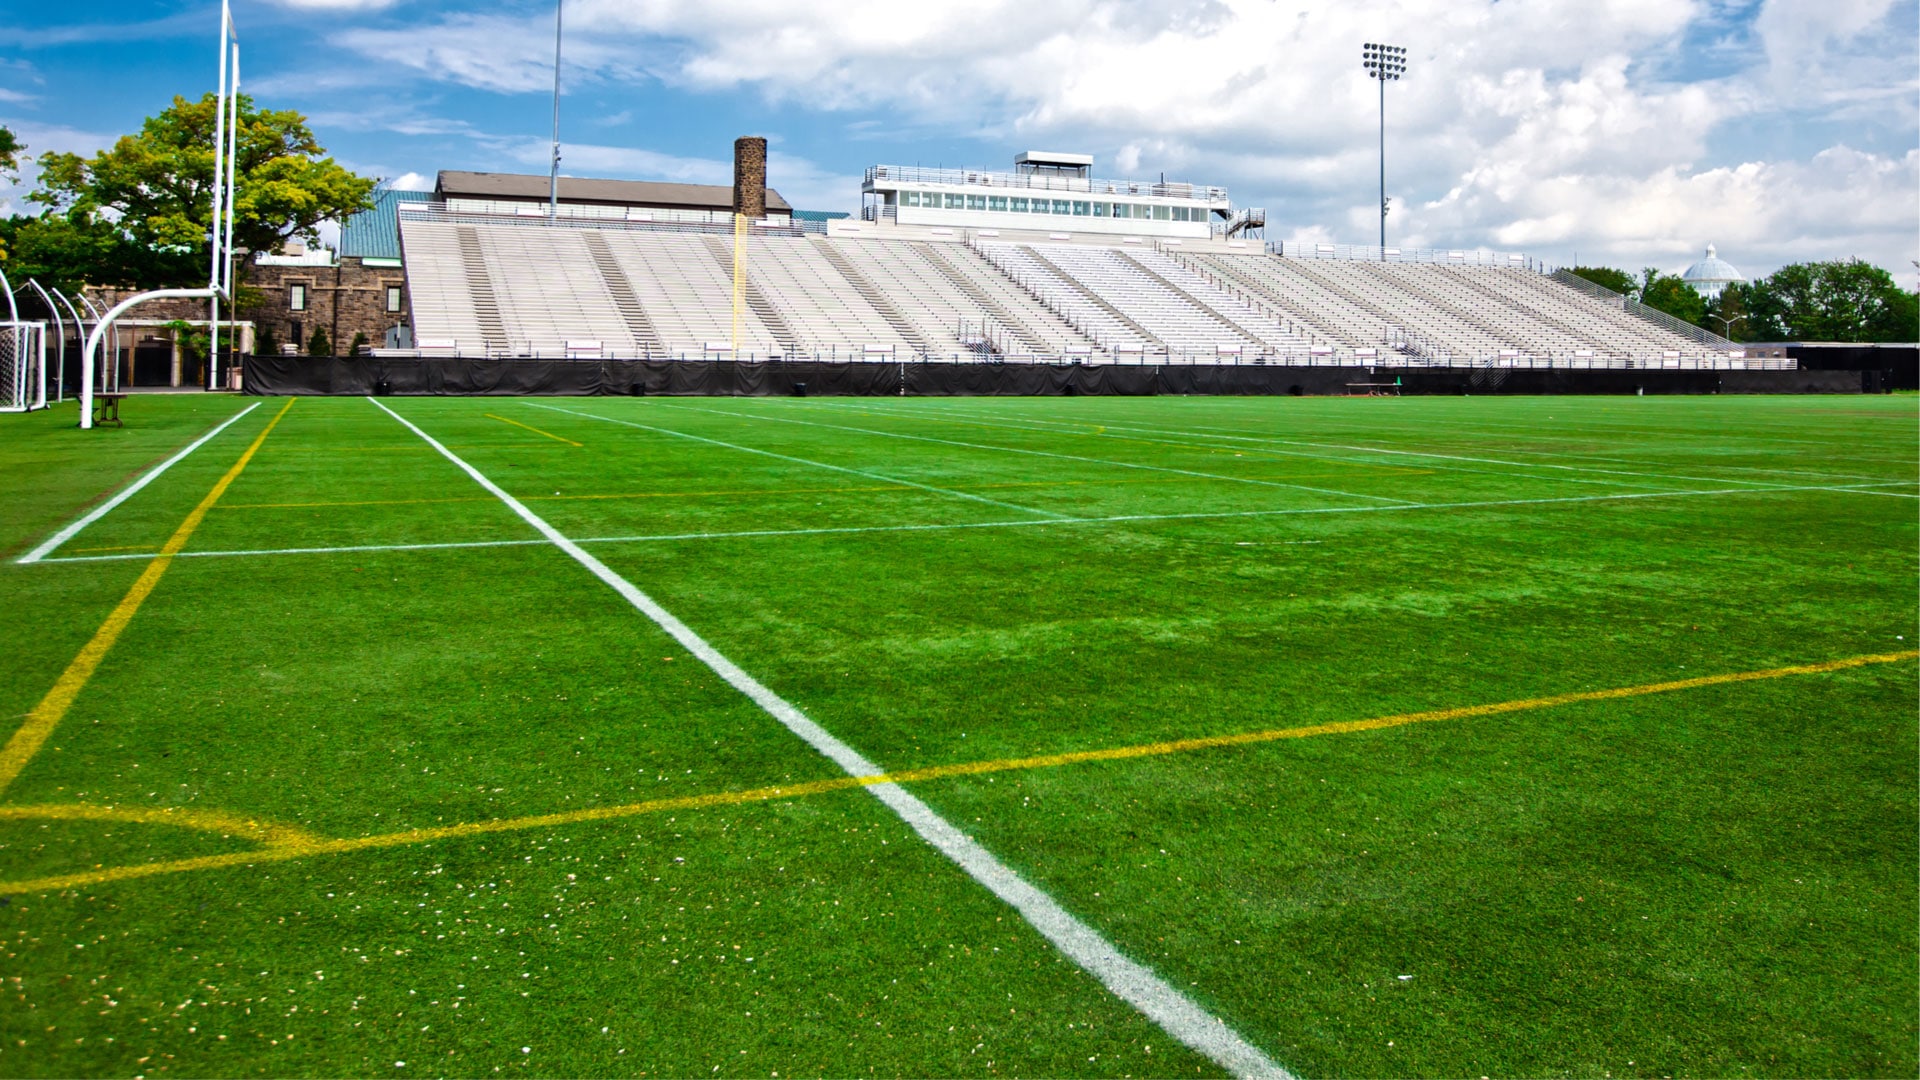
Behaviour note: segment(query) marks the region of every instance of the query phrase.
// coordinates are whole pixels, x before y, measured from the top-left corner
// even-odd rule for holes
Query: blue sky
[[[1389,236],[1396,245],[1517,249],[1555,260],[1680,269],[1708,242],[1751,275],[1794,260],[1859,256],[1888,267],[1911,289],[1920,252],[1920,0],[1356,0],[1342,4],[1280,0],[949,0],[938,5],[859,0],[813,5],[785,0],[567,0],[563,172],[726,183],[732,137],[760,133],[773,139],[770,181],[800,207],[852,210],[862,168],[878,162],[1003,167],[1023,148],[1089,151],[1101,176],[1159,176],[1228,185],[1237,204],[1267,206],[1270,237],[1367,243],[1375,234],[1377,96],[1358,64],[1361,41],[1384,39],[1410,47],[1410,78],[1387,89]],[[302,110],[335,157],[360,172],[418,186],[442,168],[545,172],[551,101],[552,2],[453,4],[399,0],[234,0],[249,88],[265,104]],[[213,88],[217,6],[153,0],[68,8],[9,0],[0,52],[0,118],[34,149],[93,151],[181,94]]]

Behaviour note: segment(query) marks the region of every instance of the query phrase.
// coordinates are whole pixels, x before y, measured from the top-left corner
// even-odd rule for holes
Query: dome
[[[1745,283],[1746,279],[1733,265],[1718,258],[1714,245],[1708,244],[1704,258],[1688,267],[1682,274],[1682,279],[1708,300],[1716,299],[1728,284]]]

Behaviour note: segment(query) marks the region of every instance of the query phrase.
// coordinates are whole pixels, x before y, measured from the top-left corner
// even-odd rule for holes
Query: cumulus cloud
[[[1338,6],[1297,0],[996,0],[902,8],[891,0],[796,5],[782,0],[573,0],[568,5],[568,85],[663,85],[694,94],[746,94],[859,122],[861,152],[885,156],[876,131],[929,141],[970,140],[986,166],[1029,144],[1095,152],[1106,172],[1159,174],[1230,186],[1238,203],[1268,206],[1276,232],[1364,241],[1376,230],[1378,88],[1359,69],[1359,43],[1385,39],[1411,48],[1408,80],[1386,88],[1390,231],[1400,244],[1526,246],[1552,257],[1602,250],[1619,259],[1685,258],[1709,237],[1757,262],[1794,257],[1794,237],[1819,238],[1894,267],[1913,257],[1915,50],[1904,0],[1584,0],[1367,0]],[[414,26],[339,30],[332,43],[423,78],[505,94],[544,92],[551,84],[550,15],[526,8],[517,13],[451,14]],[[642,150],[570,146],[567,165],[585,170],[677,177],[706,167]],[[1792,123],[1799,149],[1752,134]],[[529,136],[513,160],[544,164],[546,150]],[[857,186],[849,175],[833,206],[851,205]],[[827,166],[818,182],[840,182]]]

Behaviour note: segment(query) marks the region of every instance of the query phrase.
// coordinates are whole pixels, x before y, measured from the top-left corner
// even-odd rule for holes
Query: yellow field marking
[[[124,808],[83,804],[0,805],[0,821],[70,820],[111,821],[170,826],[226,834],[272,846],[307,845],[321,842],[321,838],[301,829],[224,812],[173,807],[143,808]]]
[[[157,875],[223,867],[278,862],[312,856],[401,846],[453,838],[632,817],[654,813],[782,800],[888,783],[913,783],[946,778],[1156,756],[1298,738],[1383,729],[1426,722],[1461,719],[1670,692],[1712,686],[1821,673],[1920,658],[1920,649],[1816,663],[1518,700],[1349,721],[1039,756],[953,764],[861,777],[845,777],[739,791],[654,800],[630,804],[397,832],[350,839],[322,840],[295,838],[278,840],[265,849],[105,869],[0,884],[0,894],[57,891]],[[13,816],[0,807],[0,819]]]
[[[562,442],[577,448],[584,447],[582,443],[556,435],[516,420],[493,414],[483,414],[484,416],[522,428],[556,441]]]
[[[209,511],[246,466],[297,398],[289,398],[285,406],[274,416],[236,462],[183,521],[111,613],[0,752],[0,794],[16,779],[64,716],[97,667]]]

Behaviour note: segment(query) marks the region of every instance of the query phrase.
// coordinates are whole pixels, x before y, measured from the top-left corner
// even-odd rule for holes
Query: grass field
[[[1303,1075],[1915,1075],[1917,1058],[1916,530],[1920,435],[1915,398],[715,400],[242,399],[199,395],[134,398],[125,431],[74,431],[72,408],[0,420],[5,745],[0,768],[0,1075],[1214,1075],[1278,1067]],[[250,405],[250,410],[55,547],[46,542]]]

